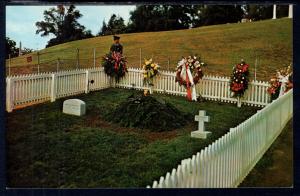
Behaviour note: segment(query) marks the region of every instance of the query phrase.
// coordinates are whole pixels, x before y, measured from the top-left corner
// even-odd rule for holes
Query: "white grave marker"
[[[83,100],[75,99],[68,99],[63,102],[63,113],[74,115],[81,116],[85,114],[86,112],[86,106],[85,102],[81,101]]]
[[[212,133],[211,132],[205,131],[204,121],[205,122],[209,122],[210,120],[209,116],[206,116],[206,111],[202,110],[200,110],[198,115],[195,116],[195,121],[198,121],[198,130],[196,131],[191,132],[191,137],[198,138],[206,139],[208,134]]]

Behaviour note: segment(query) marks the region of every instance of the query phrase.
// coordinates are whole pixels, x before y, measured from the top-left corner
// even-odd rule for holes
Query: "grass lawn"
[[[282,132],[268,150],[256,165],[250,173],[240,185],[239,187],[293,187],[293,120],[290,120],[282,131]]]
[[[256,57],[258,58],[257,71],[257,80],[270,80],[270,74],[276,73],[276,70],[288,65],[292,62],[292,19],[286,18],[274,19],[245,23],[237,23],[206,26],[191,29],[170,31],[121,34],[121,42],[124,47],[124,55],[127,56],[128,63],[128,67],[140,67],[140,48],[142,48],[142,59],[152,57],[164,69],[168,69],[168,60],[170,61],[169,70],[175,70],[177,63],[183,55],[199,54],[208,65],[204,71],[206,75],[210,74],[224,76],[229,76],[232,71],[232,66],[237,63],[243,58],[250,64],[250,77],[254,78],[255,62]],[[77,48],[79,48],[80,68],[93,66],[93,48],[96,48],[96,65],[99,66],[101,62],[101,57],[108,52],[112,41],[112,36],[102,36],[98,37],[70,42],[47,48],[40,51],[40,72],[55,71],[57,67],[57,59],[61,58],[60,69],[76,69]],[[37,72],[37,52],[31,54],[11,59],[12,74]],[[32,56],[32,63],[27,63],[26,56]],[[5,65],[8,66],[8,60]]]
[[[62,114],[62,104],[65,98],[52,103],[45,103],[24,108],[7,114],[7,165],[8,187],[120,187],[145,187],[152,184],[153,180],[157,180],[178,165],[182,159],[188,158],[229,131],[229,128],[234,127],[255,113],[257,108],[244,106],[238,109],[235,105],[208,101],[202,102],[188,102],[184,97],[180,97],[158,94],[153,95],[168,102],[184,113],[190,114],[191,118],[198,113],[199,109],[205,109],[212,120],[207,124],[207,130],[212,132],[211,138],[204,140],[190,138],[190,132],[197,129],[197,122],[194,121],[182,128],[166,132],[151,132],[147,130],[132,128],[127,128],[105,121],[104,117],[120,103],[133,93],[142,93],[134,90],[116,89],[110,88],[105,90],[82,95],[76,97],[85,101],[87,105],[87,115],[80,117]]]

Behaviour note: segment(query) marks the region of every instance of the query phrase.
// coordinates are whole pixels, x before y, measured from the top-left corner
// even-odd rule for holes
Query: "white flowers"
[[[186,65],[187,64],[191,70],[192,70],[196,68],[200,68],[200,67],[205,65],[204,62],[200,62],[196,56],[190,56],[186,57],[188,58],[184,57],[179,61],[176,69],[178,69],[184,65]]]

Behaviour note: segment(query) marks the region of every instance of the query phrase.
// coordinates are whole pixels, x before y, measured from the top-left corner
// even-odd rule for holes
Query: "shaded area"
[[[82,95],[76,97],[86,102],[87,108],[87,114],[82,117],[68,115],[61,113],[64,99],[60,99],[52,103],[44,103],[17,110],[7,114],[6,136],[7,152],[7,177],[8,187],[74,187],[82,188],[113,187],[145,187],[177,166],[183,159],[188,158],[210,144],[217,139],[228,132],[230,128],[238,125],[256,112],[258,108],[248,107],[237,108],[235,104],[218,103],[209,101],[201,102],[188,102],[185,97],[157,94],[152,96],[167,102],[180,111],[194,117],[200,110],[206,110],[210,119],[205,128],[213,133],[207,140],[201,140],[189,137],[191,132],[197,130],[197,122],[192,120],[187,125],[175,130],[164,132],[152,132],[148,129],[128,128],[103,120],[105,116],[115,109],[133,93],[141,94],[142,92],[131,90],[109,88],[104,90]]]
[[[293,120],[291,119],[287,124],[280,135],[278,137],[268,150],[250,173],[238,187],[292,187],[293,185]]]

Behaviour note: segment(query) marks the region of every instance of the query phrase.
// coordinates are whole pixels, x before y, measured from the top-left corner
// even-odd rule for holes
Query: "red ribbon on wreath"
[[[186,68],[186,78],[187,92],[187,98],[188,100],[192,100],[192,98],[190,84],[188,73],[188,67],[189,67],[188,63],[185,64]]]
[[[115,52],[113,52],[113,56],[112,54],[114,60],[115,60],[114,68],[117,73],[119,63],[121,59],[120,56],[120,54],[118,54]]]

